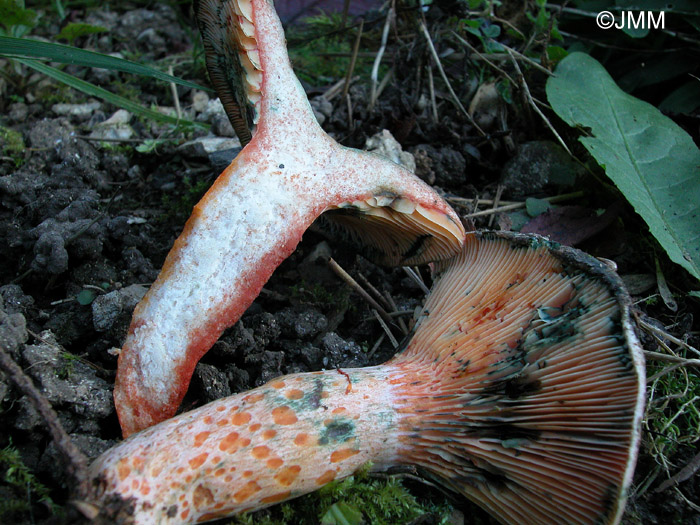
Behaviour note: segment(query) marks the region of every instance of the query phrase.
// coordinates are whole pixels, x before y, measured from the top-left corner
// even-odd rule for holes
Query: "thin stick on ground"
[[[498,184],[495,197],[494,198],[494,202],[492,208],[496,208],[499,206],[500,202],[500,198],[502,194],[504,187],[502,184]],[[492,214],[489,218],[488,227],[492,228],[493,223],[496,216],[496,214]]]
[[[171,93],[173,99],[176,112],[177,119],[180,120],[182,119],[182,114],[176,83],[170,82]],[[168,67],[168,72],[170,76],[174,76],[174,71],[172,65]]]
[[[392,306],[383,294],[376,289],[365,275],[358,271],[358,278],[362,283],[374,296],[386,309],[387,311],[391,310]]]
[[[48,429],[57,449],[65,461],[67,474],[72,478],[75,497],[82,498],[87,497],[87,472],[88,462],[87,458],[75,445],[59,421],[56,413],[44,395],[36,388],[31,380],[11,357],[2,344],[0,344],[0,367],[16,387],[27,397],[34,408],[40,414]]]
[[[392,320],[384,308],[362,288],[353,277],[349,274],[332,258],[330,258],[327,263],[334,272],[366,301],[371,307],[375,309],[384,321],[388,324],[392,324]]]
[[[488,215],[496,213],[515,210],[526,206],[526,202],[520,202],[480,211],[463,215],[462,218],[468,218]],[[582,197],[586,193],[582,191],[578,191],[556,196],[541,199],[551,203],[557,203]],[[461,199],[457,203],[453,197],[446,197],[447,201],[455,204],[462,205],[473,202],[472,200],[465,199]]]
[[[390,303],[391,307],[391,311],[390,315],[396,312],[398,312],[398,308],[393,298],[387,290],[385,293],[386,300]],[[402,332],[404,335],[408,334],[408,329],[404,321],[401,317],[396,317],[396,319]]]
[[[636,320],[640,327],[644,329],[651,334],[656,334],[660,339],[665,339],[699,356],[700,356],[700,351],[687,343],[679,339],[662,329],[657,327],[638,316],[636,316]]]
[[[350,63],[345,79],[345,84],[343,88],[342,97],[344,99],[346,98],[351,82],[352,77],[355,67],[358,54],[361,37],[363,33],[364,23],[364,19],[362,19],[358,29],[358,33],[353,46],[352,54]]]
[[[453,101],[458,108],[464,115],[472,126],[476,129],[481,136],[486,137],[487,135],[477,124],[465,108],[457,96],[444,70],[425,23],[421,20],[419,23],[422,32],[425,38],[436,65]]]
[[[373,310],[373,314],[390,340],[393,347],[397,349],[399,345],[398,342],[392,333],[389,327],[377,310]]]
[[[515,69],[528,102],[533,109],[540,117],[553,134],[557,140],[572,158],[574,157],[566,144],[551,123],[538,106],[534,100],[520,68],[513,52],[510,48],[506,48],[510,56]]]
[[[381,44],[376,56],[371,73],[371,92],[369,110],[372,111],[376,102],[378,96],[377,92],[378,84],[378,70],[387,45],[389,30],[394,19],[395,13],[394,9],[392,6],[388,11],[383,30]]]
[[[405,272],[420,288],[425,294],[429,294],[429,288],[425,284],[421,278],[412,268],[408,267],[403,267]]]
[[[506,78],[514,85],[516,84],[515,80],[503,69],[490,60],[485,55],[481,53],[475,48],[467,41],[458,35],[456,32],[452,31],[452,35],[463,45],[494,69],[504,76]]]
[[[431,114],[433,122],[437,123],[439,118],[438,113],[436,101],[435,91],[434,84],[434,80],[432,72],[432,68],[430,66],[426,66],[428,75],[428,82],[430,99],[431,107]]]

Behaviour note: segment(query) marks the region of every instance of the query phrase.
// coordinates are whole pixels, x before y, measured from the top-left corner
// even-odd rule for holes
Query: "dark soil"
[[[118,109],[68,89],[19,66],[0,99],[0,125],[20,135],[26,147],[13,155],[5,149],[0,162],[0,339],[55,408],[61,423],[82,451],[93,459],[121,438],[111,396],[116,366],[113,349],[121,346],[134,307],[154,279],[193,205],[236,152],[231,126],[207,94],[178,87],[178,97],[186,116],[212,124],[212,134],[228,141],[214,154],[184,142],[201,139],[205,132],[174,132],[168,126],[133,117],[126,124],[104,124]],[[677,293],[688,289],[689,280],[656,249],[641,220],[614,190],[569,161],[540,120],[517,103],[497,110],[508,115],[500,128],[487,102],[480,122],[491,135],[481,138],[451,104],[448,93],[438,92],[438,121],[432,119],[425,79],[416,81],[417,62],[429,58],[421,47],[408,45],[395,48],[396,73],[373,112],[368,112],[369,84],[357,81],[350,90],[351,116],[346,101],[321,99],[329,85],[305,85],[328,133],[345,145],[363,148],[367,139],[387,128],[415,159],[418,175],[444,192],[462,215],[472,211],[472,200],[494,198],[501,183],[503,200],[543,197],[584,189],[587,194],[570,202],[590,210],[615,208],[614,219],[602,225],[589,216],[584,225],[591,230],[575,243],[595,255],[614,260],[631,285],[639,311],[671,329],[673,334],[698,348],[697,305],[680,293],[678,311],[673,313],[660,302],[643,301],[655,293],[654,252]],[[311,229],[291,257],[284,262],[240,321],[225,333],[197,367],[183,410],[263,384],[278,375],[324,368],[365,366],[386,361],[395,351],[388,339],[376,346],[383,332],[368,306],[330,271],[325,261],[331,254],[349,273],[393,298],[395,310],[407,312],[406,323],[425,295],[403,269],[380,268]],[[111,32],[79,40],[76,44],[108,53],[118,52],[146,63],[169,59],[177,65],[176,74],[207,84],[201,61],[192,64],[190,50],[196,33],[186,14],[160,4],[152,9],[74,13],[79,19],[107,27]],[[47,488],[55,504],[67,507],[68,491],[63,463],[49,437],[44,422],[25,397],[0,374],[0,448],[17,449],[23,465]],[[700,503],[698,475],[658,494],[654,490],[669,475],[661,472],[641,497],[632,496],[625,520],[630,523],[700,523],[700,513],[681,498]],[[69,72],[116,91],[134,94],[142,105],[174,106],[170,89],[162,83],[107,71],[68,67]],[[5,515],[8,523],[60,523],[30,484],[13,483],[11,471],[0,483],[0,500],[25,502],[29,507]],[[530,218],[521,212],[475,218],[477,228],[516,229]],[[645,435],[635,485],[638,489],[658,465],[649,448],[652,436]],[[684,467],[696,453],[692,444],[680,443],[669,459],[670,475]],[[544,75],[528,73],[532,94],[544,101]],[[468,503],[453,502],[466,515],[487,524],[490,519]],[[134,148],[147,138],[170,138],[151,151],[139,152]],[[477,83],[465,82],[459,94],[469,101]],[[574,131],[557,124],[569,144],[576,145]],[[642,332],[646,349],[657,350],[656,342]],[[408,484],[422,498],[427,490],[418,484]],[[419,269],[429,286],[429,269]],[[575,150],[579,158],[587,159],[584,149]],[[103,142],[102,137],[128,139]]]

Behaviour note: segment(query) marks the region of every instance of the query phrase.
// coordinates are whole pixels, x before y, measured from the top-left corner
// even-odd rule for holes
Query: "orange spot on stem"
[[[251,419],[251,414],[247,412],[242,412],[235,414],[231,419],[231,421],[233,425],[242,425],[248,423]]]
[[[309,434],[305,433],[300,433],[298,434],[297,434],[294,440],[294,444],[298,446],[303,446],[308,444],[310,440],[310,438]]]
[[[194,442],[194,446],[197,447],[201,446],[206,440],[210,434],[210,432],[205,431],[199,433],[195,435]]]
[[[298,475],[302,468],[298,465],[293,465],[288,467],[283,468],[280,472],[275,475],[274,478],[280,485],[287,486],[291,485]]]
[[[276,424],[283,425],[288,425],[296,423],[298,419],[297,418],[295,412],[290,408],[286,406],[281,406],[273,409],[272,412],[273,419]]]
[[[280,467],[285,462],[280,458],[272,458],[266,461],[267,465],[270,469],[275,469]]]
[[[359,453],[359,450],[344,448],[345,449],[340,449],[333,452],[330,457],[330,462],[335,463],[342,461]]]
[[[189,464],[191,469],[196,469],[200,467],[206,460],[209,454],[206,452],[200,454],[189,460]]]
[[[296,389],[293,389],[289,390],[284,394],[287,399],[293,400],[297,400],[302,398],[304,394],[302,390]]]
[[[131,472],[131,468],[128,465],[128,458],[122,458],[117,465],[117,471],[120,481],[124,481],[125,478],[128,477]]]
[[[267,430],[265,430],[262,435],[265,440],[270,439],[276,436],[277,432],[275,430],[269,429]]]
[[[236,502],[241,502],[250,499],[253,495],[261,490],[261,487],[254,481],[249,481],[240,490],[236,492],[233,496]]]
[[[262,446],[257,446],[252,449],[251,453],[254,457],[258,459],[262,459],[270,455],[270,450],[267,446],[261,445]]]
[[[274,495],[262,498],[261,498],[260,502],[266,504],[271,503],[275,503],[280,502],[290,497],[292,491],[286,491]]]
[[[326,472],[317,478],[316,479],[316,484],[320,486],[320,485],[324,485],[335,479],[336,473],[334,470],[327,470]]]

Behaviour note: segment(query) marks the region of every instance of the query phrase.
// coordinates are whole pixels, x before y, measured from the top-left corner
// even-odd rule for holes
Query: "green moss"
[[[17,449],[11,446],[0,449],[0,461],[1,483],[5,490],[5,496],[0,501],[0,523],[21,523],[28,522],[32,517],[31,506],[37,501],[41,502],[50,508],[52,514],[62,514],[62,510],[51,499],[48,488],[38,481],[34,475],[24,463]],[[6,497],[10,494],[15,497]]]
[[[372,465],[368,464],[353,475],[342,480],[329,483],[317,491],[297,499],[272,508],[234,518],[232,525],[254,524],[271,525],[287,525],[291,524],[314,525],[321,523],[339,523],[331,518],[337,511],[362,512],[363,523],[370,523],[374,525],[393,525],[411,522],[422,516],[431,515],[434,523],[447,523],[453,508],[445,501],[437,504],[432,502],[421,502],[404,487],[400,479],[396,477],[378,478],[368,475]],[[336,512],[328,512],[333,507]]]
[[[26,148],[22,135],[18,132],[10,128],[0,126],[0,146],[2,149],[2,155],[12,158],[16,166],[19,167],[24,161],[24,152]]]

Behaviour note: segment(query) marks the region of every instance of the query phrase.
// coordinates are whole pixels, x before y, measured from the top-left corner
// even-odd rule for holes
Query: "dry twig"
[[[353,277],[349,274],[332,258],[330,258],[327,263],[334,272],[366,301],[370,306],[376,310],[381,317],[386,323],[391,324],[392,320],[384,308],[362,288]]]
[[[491,214],[523,208],[526,206],[526,202],[518,202],[510,204],[463,215],[460,217],[467,218],[489,215]],[[583,196],[586,192],[580,191],[579,191],[541,199],[551,203],[556,203],[578,198]],[[447,197],[446,200],[451,203],[464,206],[464,205],[473,203],[473,200],[469,199],[463,199],[451,197]]]
[[[506,48],[511,57],[512,62],[514,66],[528,102],[534,111],[538,114],[545,124],[552,132],[557,140],[572,158],[573,155],[564,141],[553,126],[549,120],[540,109],[534,100],[527,84],[513,52],[510,48]]]
[[[395,15],[395,11],[392,5],[388,11],[383,30],[381,44],[376,56],[371,73],[371,91],[369,109],[372,112],[378,96],[377,90],[378,86],[378,70],[387,45],[389,30],[394,19]]]
[[[478,131],[480,135],[486,137],[487,135],[477,124],[458,98],[444,70],[427,28],[423,20],[418,23],[425,38],[436,65],[453,101],[458,108],[464,115],[472,126]]]
[[[354,43],[350,63],[345,79],[345,83],[343,88],[342,97],[343,99],[347,97],[349,88],[351,83],[352,75],[354,71],[358,54],[361,37],[363,33],[364,23],[364,19],[361,19],[359,27],[357,36]],[[344,28],[344,22],[343,25]]]

